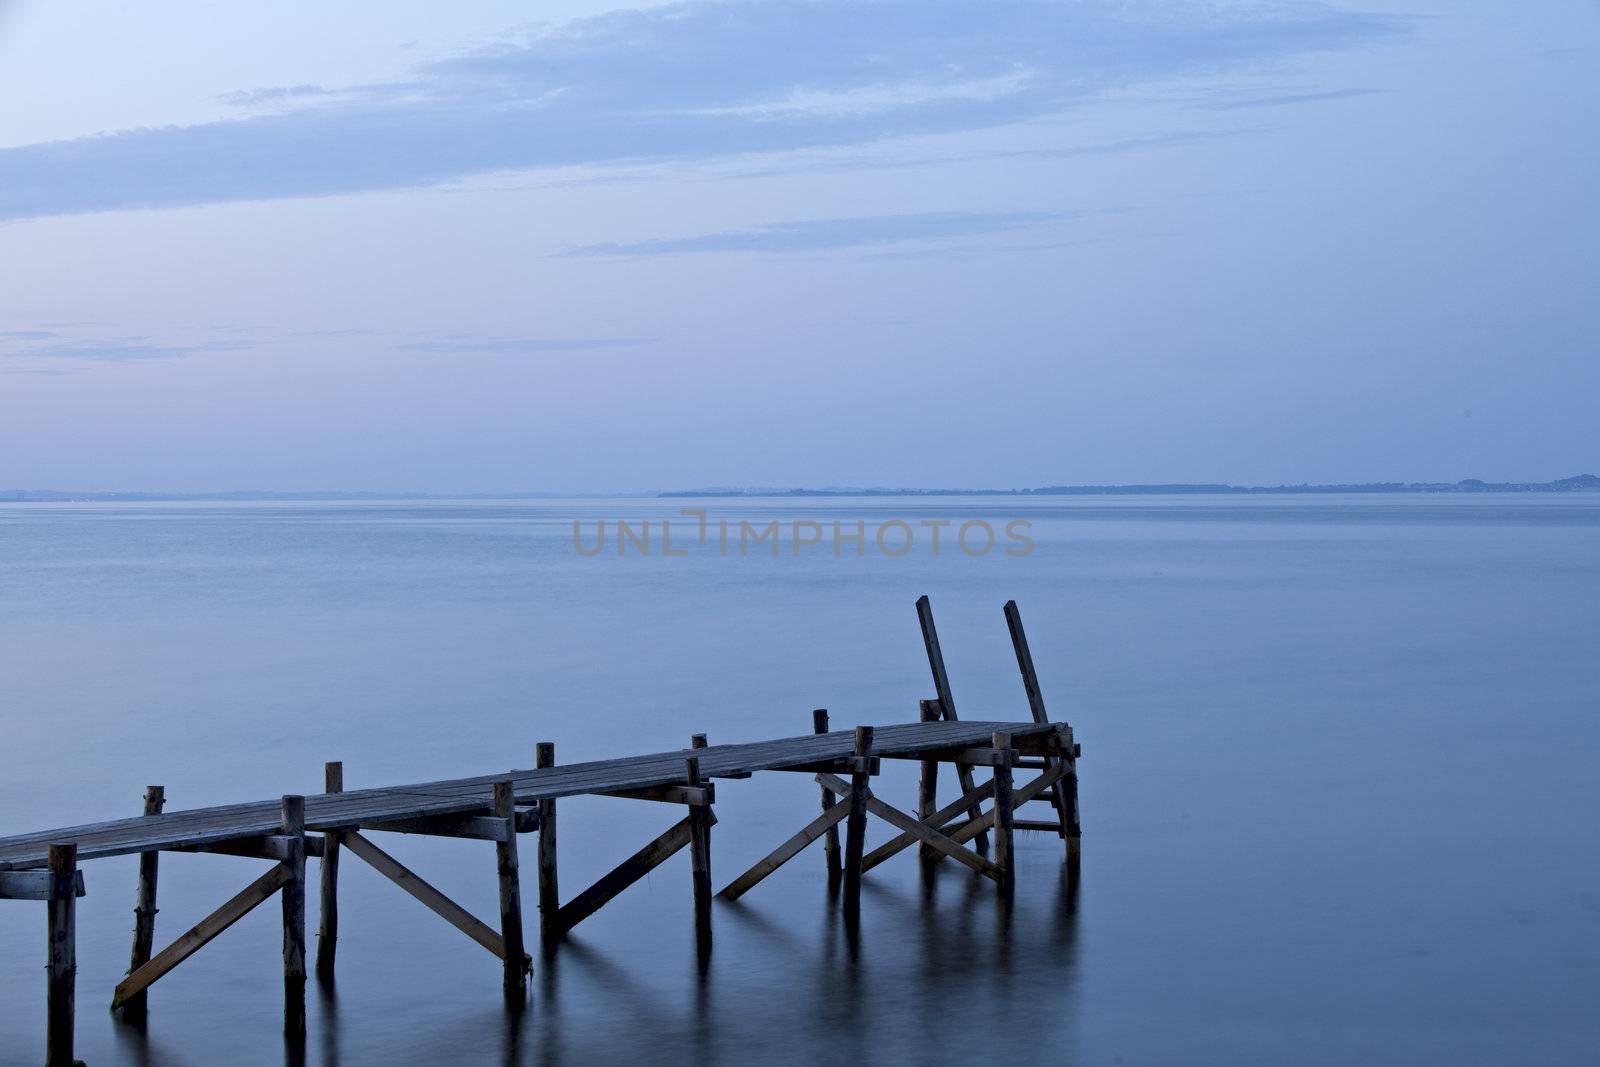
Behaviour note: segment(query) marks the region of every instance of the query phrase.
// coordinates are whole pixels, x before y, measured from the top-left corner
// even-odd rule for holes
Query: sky
[[[600,0],[518,3],[234,3],[0,2],[0,489],[602,491],[730,485],[1011,486],[1145,482],[1299,483],[1380,480],[1545,480],[1600,469],[1600,250],[1600,4],[1594,0],[1317,3],[1144,0],[748,0],[618,7]]]

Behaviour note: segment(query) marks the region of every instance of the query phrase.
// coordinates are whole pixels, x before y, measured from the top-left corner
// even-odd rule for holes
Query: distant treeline
[[[1600,476],[1585,474],[1550,482],[1494,483],[1473,479],[1450,483],[1381,483],[1250,486],[1195,484],[1071,485],[1005,489],[933,489],[845,487],[803,488],[712,488],[651,493],[584,493],[524,492],[439,494],[407,492],[386,493],[371,491],[259,491],[247,490],[203,493],[28,490],[22,489],[0,490],[0,502],[167,502],[500,500],[614,496],[673,498],[786,497],[1033,496],[1101,495],[1465,493],[1600,492]]]

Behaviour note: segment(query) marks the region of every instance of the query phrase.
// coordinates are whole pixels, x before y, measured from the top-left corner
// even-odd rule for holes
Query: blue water
[[[529,1010],[506,1015],[496,960],[351,858],[345,864],[337,991],[311,994],[307,1064],[860,1062],[1279,1063],[1593,1063],[1600,1055],[1600,669],[1600,499],[1585,496],[1144,498],[184,505],[0,505],[0,834],[137,813],[144,784],[163,783],[174,808],[319,790],[323,760],[343,759],[350,788],[532,765],[535,742],[552,739],[563,762],[684,746],[695,731],[726,742],[808,732],[812,707],[827,706],[837,727],[911,720],[931,690],[912,606],[932,596],[962,717],[1025,719],[1027,711],[999,608],[1019,600],[1053,717],[1071,720],[1084,747],[1082,882],[1069,886],[1057,837],[1023,835],[1015,908],[1000,909],[991,885],[952,868],[924,887],[909,853],[869,874],[858,946],[848,944],[816,853],[808,852],[732,907],[717,906],[715,951],[703,976],[694,951],[686,855],[678,856],[582,926],[552,961],[537,961]],[[147,1032],[117,1025],[103,1008],[126,965],[135,861],[92,861],[79,914],[79,1054],[93,1066],[299,1063],[283,1041],[277,908],[256,911],[153,988]],[[579,556],[570,522],[673,517],[686,504],[749,520],[1030,520],[1032,555],[789,553]],[[720,783],[713,877],[722,884],[815,814],[816,787],[800,775]],[[0,1063],[37,1064],[43,1049],[43,907],[0,901]],[[567,897],[672,822],[672,810],[634,800],[563,801],[560,874]],[[262,862],[222,856],[164,855],[157,940],[163,943],[254,877]],[[391,850],[483,917],[495,915],[493,852],[487,844],[401,837]],[[914,770],[893,764],[875,790],[912,807]]]

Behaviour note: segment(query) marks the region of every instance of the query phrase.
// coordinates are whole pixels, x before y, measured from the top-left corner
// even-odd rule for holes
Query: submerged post
[[[689,808],[690,851],[692,870],[695,925],[697,944],[702,952],[709,948],[711,933],[711,902],[712,898],[710,856],[711,809],[705,805],[696,805]],[[691,756],[685,760],[686,782],[691,787],[698,787],[702,785],[699,757]],[[706,747],[704,735],[694,735],[691,746],[698,749]]]
[[[50,881],[47,915],[48,940],[47,1035],[46,1067],[74,1067],[75,970],[75,914],[77,867],[77,844],[49,844],[47,858]]]
[[[514,783],[509,779],[495,783],[493,794],[494,815],[506,821],[503,839],[496,842],[497,865],[504,971],[503,985],[508,998],[517,1001],[524,995],[528,965],[524,945],[519,876]]]
[[[855,729],[854,752],[855,761],[851,779],[844,865],[844,905],[848,917],[858,913],[869,786],[869,761],[873,741],[874,729],[870,726],[859,726]]]
[[[823,848],[827,873],[831,887],[836,886],[841,873],[840,844],[839,832],[836,823],[827,828]],[[829,733],[829,717],[827,709],[818,708],[813,711],[813,733],[819,735]],[[836,804],[836,794],[824,786],[821,790],[821,809],[825,814]]]
[[[284,1031],[290,1037],[302,1036],[305,1030],[305,797],[298,795],[286,795],[281,798],[281,832],[286,839],[287,853],[280,863],[285,877],[280,892],[282,909],[284,984],[285,998]]]
[[[340,848],[340,835],[336,832],[330,831],[323,834],[323,853],[320,863],[320,890],[319,923],[316,969],[319,980],[328,981],[334,977],[338,929],[338,913],[337,890]],[[343,789],[342,761],[330,761],[325,764],[325,792],[329,794],[341,793]]]
[[[134,917],[135,921],[128,973],[132,973],[150,960],[153,950],[155,917],[157,913],[157,890],[159,863],[159,851],[140,852]],[[147,993],[142,991],[123,1004],[118,1013],[122,1020],[133,1023],[142,1022],[147,1016]],[[146,787],[143,797],[143,815],[148,817],[160,814],[164,806],[164,786],[152,785]]]
[[[560,929],[557,920],[560,904],[558,887],[556,801],[552,799],[539,800],[540,818],[537,857],[538,899],[541,940],[548,949],[559,939]],[[536,747],[536,769],[548,769],[555,767],[555,745],[551,742],[539,742]]]
[[[1011,747],[1012,734],[997,732],[992,735],[992,746],[996,755],[994,767],[994,861],[1000,870],[1000,891],[1009,894],[1013,888],[1015,871],[1013,778],[1012,765],[1015,754]]]

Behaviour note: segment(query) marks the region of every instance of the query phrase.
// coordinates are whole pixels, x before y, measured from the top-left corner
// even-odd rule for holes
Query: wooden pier
[[[144,1021],[151,985],[274,894],[282,904],[285,1031],[294,1038],[305,1026],[307,858],[318,860],[320,916],[315,973],[326,980],[335,972],[338,931],[338,873],[341,857],[354,855],[501,960],[507,1002],[522,1004],[532,963],[524,942],[518,836],[539,834],[536,868],[540,939],[552,951],[565,934],[680,850],[689,849],[696,935],[702,952],[709,952],[713,910],[711,831],[715,824],[715,779],[744,779],[765,771],[814,775],[821,793],[821,813],[714,895],[736,900],[820,838],[831,883],[841,886],[845,921],[855,922],[865,872],[915,843],[924,865],[952,859],[1011,893],[1015,880],[1014,831],[1043,828],[1062,837],[1069,865],[1078,864],[1077,746],[1070,725],[1049,721],[1015,603],[1004,608],[1031,712],[1027,721],[958,720],[926,596],[916,604],[937,697],[922,701],[919,721],[832,731],[825,710],[813,712],[810,734],[752,743],[712,745],[696,734],[687,749],[561,765],[550,742],[537,744],[533,769],[373,789],[345,790],[342,763],[327,763],[322,794],[169,812],[160,785],[144,791],[143,815],[0,838],[0,898],[45,901],[48,932],[47,1067],[73,1065],[76,901],[86,892],[80,865],[91,859],[140,855],[131,967],[112,995],[112,1011],[130,1024]],[[583,795],[628,798],[683,807],[684,818],[563,904],[557,877],[556,809],[560,798]],[[257,858],[271,863],[258,878],[160,951],[153,950],[160,852],[208,852]],[[495,924],[479,919],[390,855],[368,836],[382,831],[492,841],[501,907]],[[921,771],[915,806],[906,812],[874,794],[871,784],[884,760],[915,760]],[[864,843],[868,815],[888,823],[899,835],[869,852]],[[955,767],[960,796],[938,807],[937,777],[943,764]],[[1050,820],[1019,819],[1015,813],[1031,800],[1050,805]],[[1018,772],[1038,772],[1025,784],[1014,781]],[[974,769],[990,772],[980,785]]]

